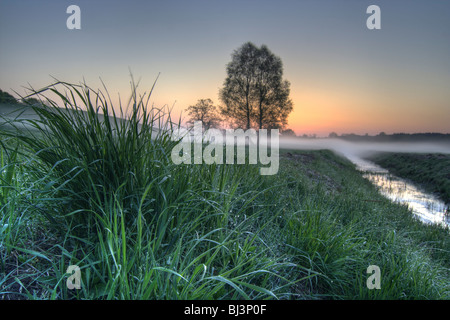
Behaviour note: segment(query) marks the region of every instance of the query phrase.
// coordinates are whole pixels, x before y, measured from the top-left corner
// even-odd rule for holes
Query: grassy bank
[[[352,164],[329,151],[282,152],[279,174],[272,176],[261,176],[256,165],[174,165],[169,156],[176,142],[170,139],[171,124],[169,115],[161,110],[146,111],[145,97],[139,97],[133,87],[133,102],[126,121],[119,121],[117,117],[100,117],[98,113],[113,114],[106,97],[87,88],[60,83],[63,88],[57,92],[66,110],[33,106],[40,119],[29,123],[34,129],[28,132],[2,132],[0,200],[0,299],[448,299],[450,295],[449,267],[450,263],[450,239],[448,231],[438,226],[427,226],[414,219],[408,210],[383,198],[370,183],[361,177]],[[68,290],[66,270],[70,264],[79,266],[81,273],[81,290]],[[381,289],[369,289],[367,267],[377,265],[381,271]],[[86,112],[78,112],[80,104]],[[155,126],[161,129],[155,136]]]
[[[446,204],[450,204],[450,155],[446,154],[422,154],[400,153],[382,153],[371,156],[370,159],[379,165],[389,170],[394,174],[400,177],[408,179],[421,186],[429,192],[437,194]]]

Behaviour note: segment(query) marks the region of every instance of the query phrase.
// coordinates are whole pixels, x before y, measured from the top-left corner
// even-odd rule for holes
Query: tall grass
[[[317,272],[319,276],[311,279],[311,286],[318,291],[318,296],[337,299],[448,299],[450,295],[449,267],[450,249],[450,237],[448,229],[437,226],[427,226],[417,220],[407,208],[392,203],[378,194],[375,188],[366,181],[347,163],[337,162],[328,152],[320,151],[318,157],[329,158],[335,164],[321,160],[306,169],[310,172],[315,169],[316,175],[314,179],[325,181],[333,181],[334,187],[321,182],[309,190],[302,187],[306,182],[298,182],[305,168],[289,169],[295,162],[284,163],[283,167],[292,179],[291,189],[301,189],[300,196],[292,206],[298,209],[290,215],[286,230],[287,237],[285,241],[289,251],[294,257],[294,262]],[[368,277],[367,268],[371,265],[377,265],[381,270],[381,290],[369,290],[366,285]]]
[[[255,207],[253,200],[262,192],[252,188],[260,184],[257,168],[246,166],[220,165],[174,165],[170,159],[171,150],[178,141],[172,139],[172,131],[180,124],[173,122],[168,110],[148,106],[150,94],[138,96],[136,86],[132,84],[132,94],[128,108],[112,106],[111,99],[100,90],[95,91],[84,84],[76,85],[59,81],[43,89],[32,92],[42,103],[30,106],[39,119],[17,120],[11,123],[17,130],[3,133],[20,142],[33,165],[30,169],[38,181],[45,181],[46,196],[40,198],[41,204],[51,201],[58,211],[44,209],[42,216],[54,230],[59,230],[59,241],[51,245],[61,253],[51,260],[55,281],[47,283],[50,298],[70,298],[75,294],[67,289],[63,280],[68,265],[79,265],[83,274],[82,289],[76,293],[76,298],[140,299],[154,298],[163,299],[276,298],[288,295],[288,287],[300,279],[286,279],[279,271],[283,269],[294,269],[295,265],[284,262],[280,256],[268,253],[269,249],[259,235],[264,225],[258,230],[251,221],[260,219],[264,208]],[[49,98],[50,94],[59,98],[58,102]]]
[[[94,91],[86,85],[75,85],[62,82],[58,82],[34,93],[44,103],[30,106],[38,116],[40,120],[24,120],[30,130],[16,135],[41,162],[44,170],[52,171],[56,179],[60,179],[59,189],[63,195],[75,199],[76,209],[89,207],[91,201],[101,204],[108,198],[110,194],[120,188],[127,196],[123,199],[131,203],[138,201],[134,197],[140,194],[149,183],[161,183],[168,175],[167,167],[169,160],[167,152],[176,142],[171,140],[169,134],[173,124],[168,113],[161,109],[152,108],[148,113],[144,95],[138,98],[135,87],[133,88],[129,108],[125,111],[120,104],[118,116],[109,98],[100,91]],[[81,210],[76,216],[80,222],[87,223],[91,217]],[[51,99],[45,93],[52,93],[61,99],[61,104]]]

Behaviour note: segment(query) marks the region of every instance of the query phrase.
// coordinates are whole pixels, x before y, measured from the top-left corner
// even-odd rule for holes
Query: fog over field
[[[364,157],[379,152],[394,152],[417,153],[437,153],[450,154],[450,144],[441,142],[358,142],[352,142],[337,138],[312,139],[296,138],[280,138],[280,149],[286,149],[309,150],[328,149],[343,155],[352,161],[359,160]]]
[[[430,139],[428,142],[411,140],[407,142],[383,142],[361,141],[356,142],[338,138],[317,138],[281,137],[279,143],[280,149],[309,150],[313,150],[328,149],[344,156],[354,162],[362,162],[364,157],[379,152],[394,152],[417,153],[437,153],[450,154],[450,143],[446,143],[441,141],[434,141]],[[30,109],[6,104],[0,104],[0,116],[4,119],[12,119],[17,117],[21,119],[38,119],[37,115]]]

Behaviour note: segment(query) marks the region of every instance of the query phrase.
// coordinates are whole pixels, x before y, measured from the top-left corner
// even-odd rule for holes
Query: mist
[[[363,162],[365,157],[378,153],[383,152],[412,153],[435,153],[450,154],[450,144],[441,141],[437,142],[430,141],[428,142],[370,142],[354,142],[336,138],[328,138],[308,139],[302,138],[280,137],[280,149],[305,150],[314,150],[327,149],[343,156],[355,163],[359,163]]]

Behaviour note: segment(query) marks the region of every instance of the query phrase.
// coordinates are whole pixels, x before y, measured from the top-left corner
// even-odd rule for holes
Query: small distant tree
[[[337,138],[338,136],[339,135],[335,132],[331,132],[329,135],[329,138]]]
[[[295,132],[291,129],[285,129],[287,130],[283,130],[281,134],[284,137],[296,137],[296,136]]]
[[[41,105],[41,104],[40,100],[39,100],[35,98],[29,98],[25,100],[25,103],[29,105],[32,105],[36,106]]]
[[[189,119],[187,122],[188,125],[192,126],[195,121],[201,121],[205,130],[207,130],[210,128],[220,128],[221,118],[218,112],[218,108],[216,107],[211,99],[200,99],[195,105],[191,105],[186,109],[188,113]]]

